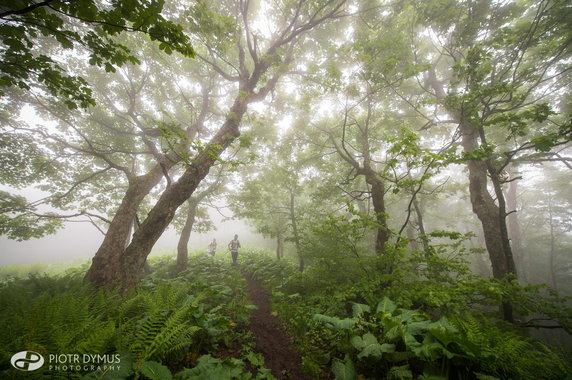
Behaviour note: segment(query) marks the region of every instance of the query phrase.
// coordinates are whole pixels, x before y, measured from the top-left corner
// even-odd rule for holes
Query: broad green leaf
[[[355,303],[352,305],[353,315],[355,317],[359,317],[363,315],[365,313],[367,313],[371,311],[371,307],[365,304]]]
[[[169,369],[165,366],[157,362],[153,361],[146,361],[141,364],[140,368],[140,372],[145,376],[152,380],[172,380],[172,375]]]
[[[367,357],[381,358],[383,353],[390,353],[395,351],[395,345],[386,343],[380,344],[375,336],[371,333],[367,333],[362,336],[363,337],[357,336],[352,337],[351,342],[353,346],[357,349],[361,351],[358,355],[358,358]]]
[[[396,305],[389,298],[385,297],[384,298],[377,306],[376,312],[385,314],[386,313],[392,314],[396,309]]]
[[[332,372],[333,372],[336,380],[353,380],[357,379],[357,374],[353,363],[349,355],[346,355],[343,361],[336,359],[333,360],[332,368]]]
[[[313,318],[315,321],[324,322],[329,327],[338,330],[345,330],[350,329],[354,327],[358,319],[350,318],[340,319],[336,317],[331,317],[326,315],[320,314],[315,314]]]

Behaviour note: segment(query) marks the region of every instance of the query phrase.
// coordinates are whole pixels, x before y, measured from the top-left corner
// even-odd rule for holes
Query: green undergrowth
[[[432,252],[408,252],[403,248],[389,247],[383,257],[344,255],[332,247],[329,255],[307,256],[307,271],[297,272],[297,264],[289,261],[277,261],[268,255],[245,255],[243,267],[261,280],[272,293],[273,310],[285,324],[303,355],[304,370],[318,378],[325,371],[330,371],[335,379],[475,379],[484,380],[507,379],[572,379],[572,354],[561,347],[551,347],[531,338],[525,325],[536,319],[560,326],[570,333],[572,313],[565,300],[545,287],[520,285],[515,281],[500,281],[485,279],[472,274],[466,264],[462,236],[439,233],[431,246]],[[508,301],[512,303],[517,319],[513,325],[500,319],[499,304]]]
[[[538,321],[559,325],[569,332],[572,313],[564,304],[566,300],[544,287],[519,285],[515,280],[497,281],[474,276],[467,266],[462,236],[441,232],[430,235],[431,252],[409,252],[403,247],[388,247],[383,256],[344,254],[345,244],[328,244],[324,238],[315,246],[305,246],[306,272],[300,273],[296,262],[275,259],[268,252],[242,249],[238,268],[231,267],[228,257],[191,256],[188,270],[174,276],[174,257],[151,258],[152,271],[134,291],[126,296],[103,290],[95,290],[82,283],[85,267],[69,270],[57,276],[33,274],[26,278],[12,278],[0,285],[0,319],[3,329],[0,339],[0,377],[4,379],[66,378],[101,379],[273,379],[261,354],[255,352],[252,333],[247,328],[251,309],[242,272],[251,273],[272,292],[273,311],[281,318],[303,355],[303,369],[314,378],[323,378],[325,372],[337,379],[567,379],[572,372],[570,354],[560,347],[551,347],[531,338],[525,325]],[[44,356],[46,363],[36,371],[24,372],[14,369],[10,363],[11,356],[20,351],[34,351]],[[512,303],[517,318],[513,325],[500,319],[499,305],[507,301]],[[55,363],[49,355],[79,354],[81,365],[78,369],[72,361]],[[95,367],[83,366],[85,354],[99,355]]]
[[[53,276],[33,274],[24,279],[12,279],[0,286],[0,319],[3,329],[0,339],[0,377],[4,379],[35,378],[136,379],[273,379],[268,369],[264,368],[264,358],[253,351],[253,338],[247,327],[251,308],[244,280],[237,269],[230,267],[228,260],[199,255],[189,258],[189,269],[173,276],[174,261],[172,257],[153,258],[150,263],[154,273],[145,277],[137,288],[126,296],[103,290],[95,290],[83,284],[84,268],[69,270],[64,274]],[[31,372],[18,371],[9,363],[13,354],[22,351],[33,351],[45,357],[45,364],[38,370]],[[59,364],[52,355],[60,355]],[[94,359],[83,355],[100,355]]]
[[[73,272],[81,268],[87,268],[89,264],[87,259],[76,259],[58,263],[44,263],[40,262],[31,264],[13,264],[5,265],[0,267],[0,283],[8,282],[20,279],[26,278],[30,275],[42,275],[55,276],[64,275],[68,272]]]

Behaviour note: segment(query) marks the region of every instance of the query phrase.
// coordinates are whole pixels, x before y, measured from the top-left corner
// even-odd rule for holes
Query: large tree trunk
[[[119,268],[121,256],[125,249],[131,233],[131,227],[133,222],[136,218],[137,211],[143,199],[151,190],[155,186],[159,183],[163,175],[163,170],[160,165],[156,165],[148,174],[131,179],[125,195],[110,225],[103,241],[100,247],[92,260],[92,264],[86,274],[85,280],[97,286],[104,286],[112,282],[116,276],[117,267]]]
[[[492,265],[493,275],[495,279],[504,279],[507,275],[516,273],[506,226],[506,212],[504,206],[504,196],[499,189],[498,177],[494,178],[498,173],[489,173],[491,168],[487,166],[487,162],[480,160],[469,160],[467,164],[469,173],[469,182],[470,198],[473,211],[481,221],[486,245]],[[466,121],[462,119],[461,126],[462,139],[461,143],[465,152],[472,152],[478,148],[479,131]],[[513,321],[512,306],[509,302],[504,302],[502,308],[504,319],[508,321]],[[491,174],[499,207],[494,201],[487,188],[487,174]]]
[[[482,276],[486,278],[491,278],[491,269],[490,260],[486,261],[484,258],[484,256],[477,252],[474,257],[477,265],[477,269]],[[476,237],[476,244],[473,238],[470,240],[470,244],[471,248],[476,249],[482,249],[484,242],[484,237],[479,232]],[[466,228],[466,230],[470,230],[470,228]]]
[[[179,273],[187,269],[188,261],[188,244],[192,230],[196,217],[196,213],[199,202],[195,197],[190,197],[188,201],[188,209],[184,226],[180,235],[177,247],[177,264],[175,269],[175,273]]]
[[[247,109],[248,97],[241,93],[236,99],[223,126],[211,140],[206,148],[197,155],[181,177],[175,182],[167,187],[138,230],[134,235],[131,243],[125,250],[119,261],[119,266],[111,269],[115,275],[106,286],[128,290],[137,284],[140,278],[140,273],[145,261],[153,246],[171,222],[178,207],[190,197],[223,151],[240,135],[239,126],[243,116]]]

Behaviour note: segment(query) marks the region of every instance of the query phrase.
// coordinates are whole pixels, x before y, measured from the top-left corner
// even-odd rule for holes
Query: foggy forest
[[[572,379],[572,3],[565,0],[2,0],[0,12],[0,379],[300,380],[313,379],[419,379],[429,380]]]

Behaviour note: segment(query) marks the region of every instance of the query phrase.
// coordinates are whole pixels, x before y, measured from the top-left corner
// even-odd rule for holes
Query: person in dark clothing
[[[238,253],[238,249],[241,248],[240,242],[238,239],[238,235],[234,234],[234,239],[230,241],[228,245],[228,249],[230,250],[232,258],[232,266],[236,266],[237,264]]]

